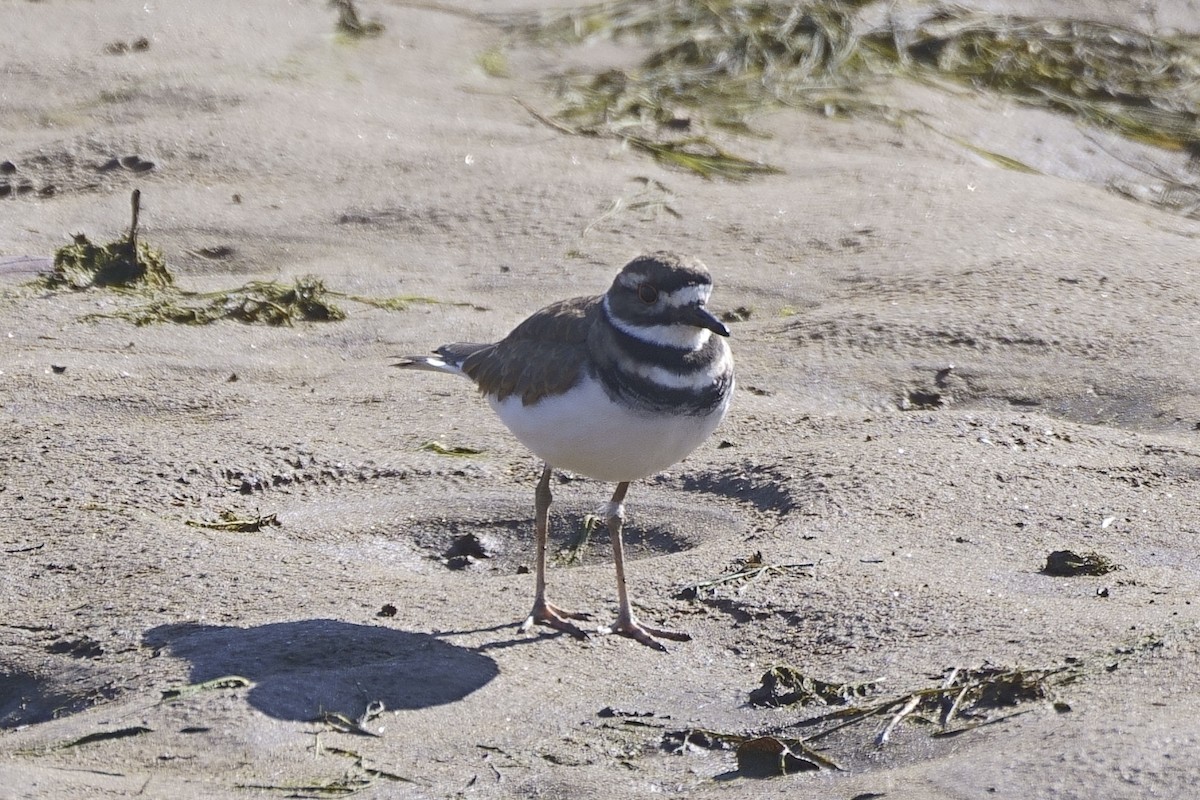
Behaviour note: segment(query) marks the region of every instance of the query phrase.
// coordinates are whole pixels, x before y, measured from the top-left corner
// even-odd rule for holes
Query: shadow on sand
[[[145,634],[143,644],[192,662],[191,680],[196,683],[236,674],[254,682],[247,700],[267,715],[281,719],[310,721],[324,712],[338,712],[354,720],[378,700],[390,711],[430,707],[459,700],[487,683],[499,673],[492,658],[455,646],[429,635],[330,620],[305,620],[242,628],[188,623],[155,627]]]

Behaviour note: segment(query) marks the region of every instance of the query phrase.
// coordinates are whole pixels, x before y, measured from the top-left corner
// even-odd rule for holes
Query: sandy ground
[[[1200,743],[1200,570],[1196,489],[1200,478],[1199,223],[1133,203],[1103,189],[1106,171],[1121,170],[1076,125],[969,92],[908,91],[941,131],[1035,161],[1043,175],[1005,171],[929,128],[778,113],[757,120],[770,137],[737,141],[739,150],[782,166],[785,174],[736,185],[669,171],[610,142],[563,136],[537,122],[512,97],[549,111],[555,102],[540,79],[583,54],[512,50],[509,78],[488,77],[477,57],[505,40],[494,27],[444,10],[363,3],[386,32],[359,44],[338,39],[324,1],[171,3],[0,0],[4,180],[31,187],[0,202],[0,798],[333,796],[351,788],[368,797],[501,797],[1096,798],[1193,797]],[[732,328],[740,385],[731,416],[711,442],[671,472],[634,486],[629,496],[632,588],[642,615],[695,636],[662,655],[622,638],[517,633],[532,597],[532,494],[539,467],[462,381],[388,369],[389,358],[455,340],[493,340],[548,300],[602,291],[629,256],[655,248],[698,254],[716,276],[715,308],[752,310]],[[422,295],[445,302],[394,312],[346,302],[346,321],[277,329],[237,324],[137,327],[117,319],[83,319],[138,303],[114,292],[47,293],[24,283],[76,231],[106,242],[123,232],[133,187],[143,190],[142,237],[164,251],[180,285],[201,290],[314,274],[335,290],[371,296]],[[905,720],[878,746],[887,713],[811,743],[842,768],[752,779],[729,750],[669,746],[676,731],[812,733],[793,724],[830,709],[748,705],[765,669],[782,663],[828,682],[875,683],[874,700],[939,685],[950,668],[1062,669],[1045,696],[975,712],[993,723],[943,737],[935,723]],[[606,537],[596,536],[578,564],[552,564],[551,597],[606,621],[616,606]],[[566,477],[555,484],[556,550],[612,488]],[[1184,27],[1200,17],[1195,2],[1108,4],[1104,13],[1136,27]],[[1099,578],[1043,575],[1049,552],[1098,552],[1122,568]],[[468,532],[490,540],[494,557],[454,571],[441,555]],[[732,572],[754,554],[781,568],[688,594],[681,590]],[[228,513],[278,519],[255,533],[196,527]],[[458,458],[420,449],[429,440],[482,452]],[[135,155],[153,169],[96,168]],[[347,731],[334,715],[363,722],[372,736]],[[114,55],[107,44],[149,42]]]

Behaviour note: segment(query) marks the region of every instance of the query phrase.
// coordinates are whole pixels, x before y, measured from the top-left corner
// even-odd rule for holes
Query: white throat
[[[708,329],[679,324],[640,325],[634,325],[613,315],[607,297],[603,297],[603,305],[606,316],[618,330],[641,341],[651,344],[692,351],[698,350],[707,344],[712,333]]]

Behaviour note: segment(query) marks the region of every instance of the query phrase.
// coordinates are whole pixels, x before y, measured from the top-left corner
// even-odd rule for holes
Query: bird
[[[393,366],[461,375],[472,381],[510,432],[544,463],[535,494],[536,573],[534,607],[519,628],[523,633],[540,624],[583,640],[589,635],[575,622],[592,619],[590,614],[563,610],[547,600],[546,555],[553,469],[564,470],[617,485],[603,513],[613,549],[618,601],[617,620],[595,632],[621,635],[658,650],[667,650],[660,640],[689,641],[691,635],[645,624],[634,614],[626,582],[623,536],[626,497],[630,483],[665,470],[689,455],[714,432],[729,410],[735,386],[733,358],[727,343],[729,328],[706,307],[713,288],[709,269],[698,259],[664,251],[643,254],[625,264],[604,294],[563,300],[536,311],[497,343],[447,343],[426,356],[401,356]]]

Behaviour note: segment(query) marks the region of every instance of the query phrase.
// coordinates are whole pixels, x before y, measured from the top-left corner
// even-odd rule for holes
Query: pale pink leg
[[[676,641],[688,641],[692,638],[689,634],[647,626],[639,622],[634,615],[628,595],[624,569],[624,558],[622,533],[624,513],[623,502],[629,486],[627,481],[618,484],[609,506],[607,522],[612,543],[616,573],[619,605],[618,617],[614,625],[601,629],[600,633],[614,633],[631,638],[645,645],[661,651],[666,651],[666,647],[654,637]]]
[[[548,531],[548,513],[552,498],[549,482],[552,472],[551,466],[546,463],[535,493],[536,565],[536,585],[534,605],[529,616],[520,627],[521,632],[527,632],[535,624],[542,624],[581,639],[587,639],[589,634],[569,621],[570,619],[583,620],[591,619],[589,614],[564,611],[554,606],[546,600],[546,554]]]

